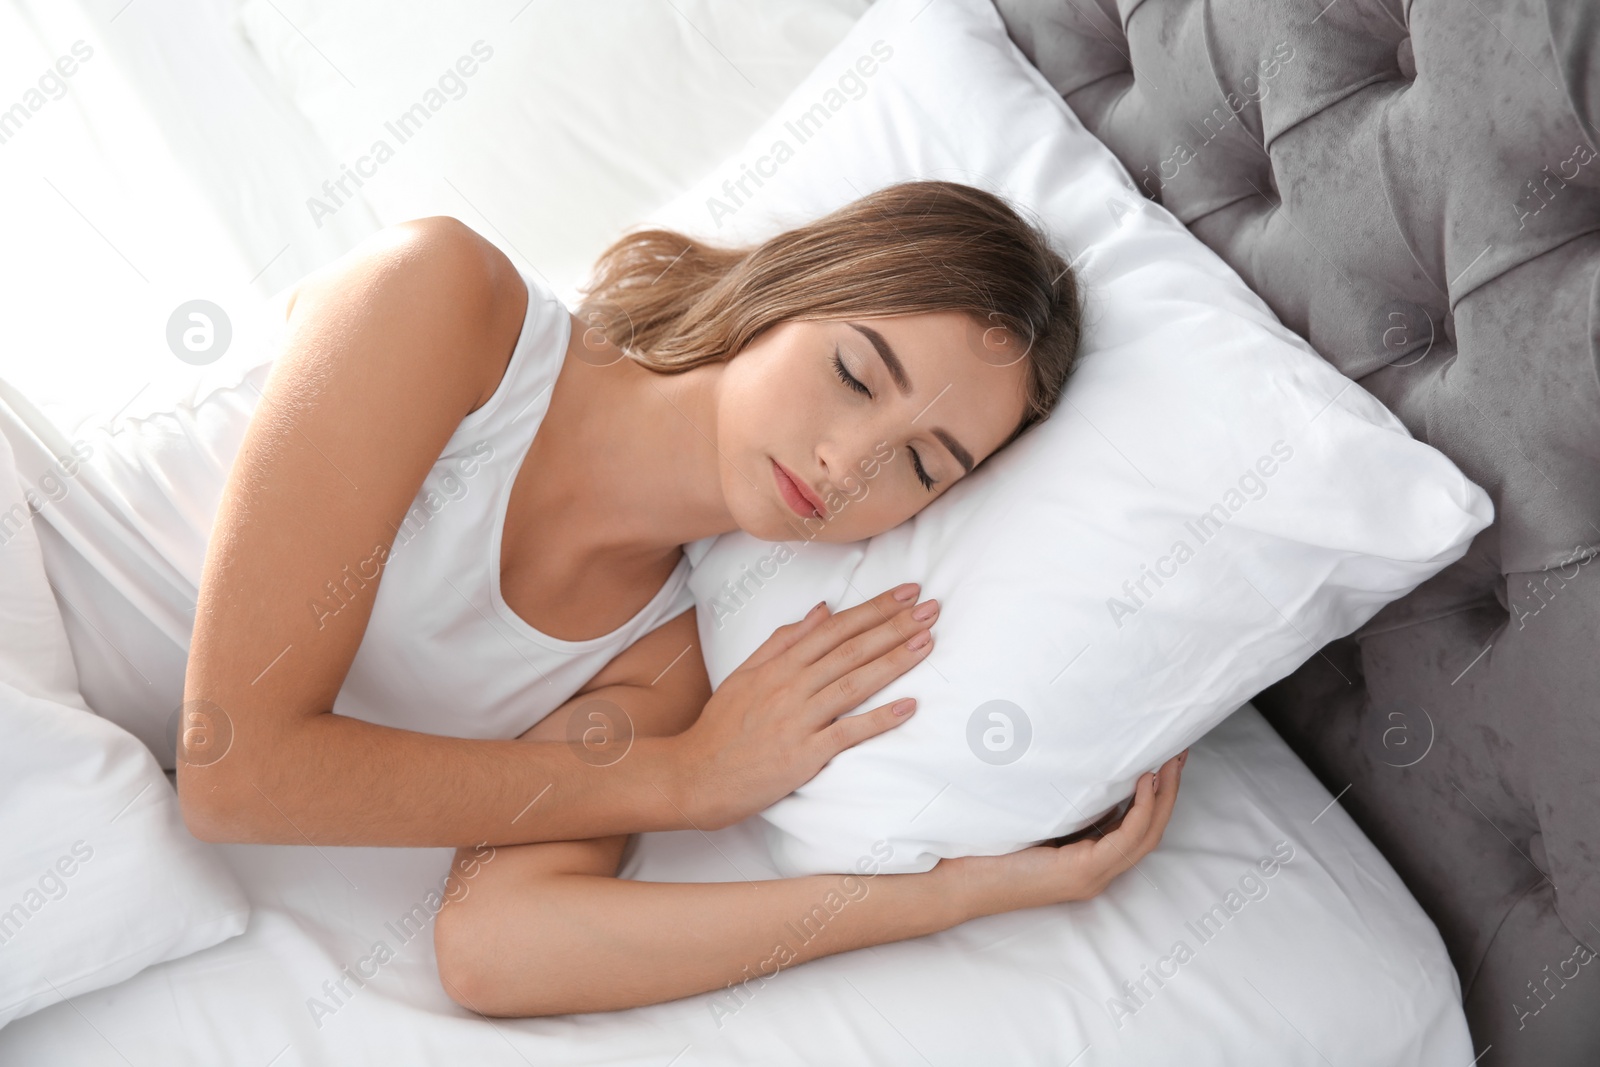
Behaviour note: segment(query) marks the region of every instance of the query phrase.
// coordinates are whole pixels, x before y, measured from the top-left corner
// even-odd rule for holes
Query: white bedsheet
[[[437,979],[429,925],[413,936],[400,920],[442,886],[449,851],[225,845],[222,849],[255,906],[246,934],[185,959],[154,967],[119,985],[39,1012],[0,1030],[0,1065],[334,1067],[356,1064],[555,1064],[653,1067],[739,1064],[1156,1065],[1431,1065],[1466,1067],[1472,1060],[1455,977],[1435,931],[1384,860],[1253,708],[1248,705],[1192,749],[1178,807],[1160,848],[1095,900],[987,917],[936,935],[825,958],[786,970],[743,994],[709,993],[617,1013],[488,1021],[450,1002]],[[643,834],[623,873],[642,880],[675,881],[771,878],[755,819],[721,831]],[[1289,861],[1202,940],[1192,927],[1282,841],[1294,849]],[[346,966],[376,975],[337,1000],[324,989]],[[1120,984],[1142,980],[1147,993],[1131,998]],[[1192,953],[1182,963],[1171,953],[1180,940]],[[1158,987],[1144,968],[1171,972]]]

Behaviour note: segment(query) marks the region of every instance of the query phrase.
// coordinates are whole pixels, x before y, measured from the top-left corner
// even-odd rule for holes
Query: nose
[[[864,422],[849,432],[833,436],[824,436],[818,445],[817,458],[820,472],[821,488],[831,486],[845,495],[853,494],[866,479],[866,472],[875,471],[884,461],[883,457],[892,455],[888,445],[890,439],[881,426]]]

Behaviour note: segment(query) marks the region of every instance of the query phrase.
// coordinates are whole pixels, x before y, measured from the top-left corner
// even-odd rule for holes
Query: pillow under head
[[[733,157],[648,221],[717,243],[752,244],[894,182],[929,177],[984,187],[1037,218],[1078,273],[1085,301],[1081,360],[1055,412],[899,527],[860,543],[766,542],[739,531],[689,546],[700,631],[710,679],[718,684],[778,626],[797,619],[823,594],[837,611],[910,579],[943,604],[932,654],[857,710],[909,695],[920,701],[912,721],[837,755],[814,779],[764,812],[775,863],[787,875],[850,870],[865,855],[889,871],[925,871],[941,857],[1007,852],[1076,830],[1131,793],[1137,777],[1198,739],[1237,707],[1459,557],[1493,516],[1489,497],[1364,390],[1288,331],[1230,267],[1160,207],[1143,199],[1113,154],[1092,136],[1011,42],[988,0],[880,0]],[[872,847],[880,839],[894,848],[887,862]]]

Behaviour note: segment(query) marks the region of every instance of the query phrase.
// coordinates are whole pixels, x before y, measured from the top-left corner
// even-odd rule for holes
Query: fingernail
[[[915,705],[915,698],[903,698],[893,704],[891,709],[894,715],[899,716],[904,716],[909,714],[913,709]]]
[[[824,600],[818,602],[807,614],[807,618],[813,617],[826,606],[826,601]]]
[[[1153,791],[1155,793],[1159,793],[1161,779],[1159,774],[1154,774]]]
[[[919,583],[906,583],[896,588],[893,592],[894,599],[904,602],[912,600],[917,594],[919,590]]]
[[[939,606],[937,600],[929,600],[913,611],[912,617],[919,621],[925,621],[933,617],[939,610]]]
[[[1179,759],[1179,765],[1181,766],[1186,763],[1189,754],[1186,749],[1181,755]]]
[[[925,647],[931,642],[932,638],[931,632],[927,630],[923,630],[909,639],[906,643],[906,647],[910,650],[916,651]]]

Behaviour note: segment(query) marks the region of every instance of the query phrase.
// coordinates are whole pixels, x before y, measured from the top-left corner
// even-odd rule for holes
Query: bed
[[[1446,801],[1406,806],[1388,748],[1359,744],[1364,701],[1332,690],[1310,668],[1237,711],[1193,749],[1180,806],[1161,848],[1097,900],[980,919],[941,934],[821,960],[765,983],[623,1012],[532,1020],[483,1019],[451,1003],[439,984],[419,902],[444,879],[446,851],[213,845],[250,896],[251,923],[243,935],[28,1015],[0,1029],[0,1063],[331,1064],[362,1062],[1119,1064],[1554,1062],[1587,1040],[1581,1011],[1523,1041],[1494,1027],[1516,978],[1539,972],[1522,937],[1573,931],[1526,886],[1500,914],[1520,908],[1488,976],[1506,991],[1469,1021],[1461,1001],[1488,950],[1465,935],[1490,915],[1481,893],[1464,900],[1438,872],[1467,838],[1417,840]],[[308,210],[350,147],[306,116],[320,108],[294,64],[320,61],[378,99],[415,58],[386,49],[340,51],[342,19],[358,25],[371,11],[350,3],[311,18],[293,4],[207,0],[179,14],[152,4],[90,1],[58,8],[22,1],[0,9],[8,63],[43,64],[80,38],[96,47],[66,96],[4,148],[18,162],[0,176],[11,202],[28,204],[3,266],[9,291],[28,294],[6,318],[0,374],[28,391],[68,436],[194,381],[192,371],[173,368],[160,331],[170,308],[202,291],[239,305],[261,300],[385,223],[432,212],[461,216],[529,267],[523,248],[567,295],[612,231],[680,192],[761,120],[868,6],[864,2],[770,3],[756,14],[728,4],[618,4],[601,14],[536,2],[486,4],[461,19],[438,13],[452,47],[484,25],[548,85],[549,108],[526,116],[541,161],[536,186],[522,203],[439,170],[421,150],[394,163],[414,178],[340,199],[335,212]],[[1014,38],[1098,134],[1082,85],[1117,85],[1121,18],[1079,4],[999,4]],[[650,881],[772,878],[759,828],[749,821],[721,831],[641,835],[622,873]],[[1387,613],[1363,638],[1397,643],[1422,626],[1482,626],[1485,556],[1476,555]],[[76,324],[70,370],[38,359],[63,321]],[[362,982],[334,985],[381,940],[394,957]],[[1259,286],[1286,322],[1305,333],[1305,315],[1267,279]],[[575,58],[574,36],[622,58],[599,73]],[[1267,856],[1278,859],[1276,878],[1240,898],[1239,880]],[[1371,787],[1345,788],[1340,754],[1366,756]],[[1430,767],[1494,765],[1444,746]],[[1102,135],[1135,174],[1133,151],[1112,128]],[[1550,643],[1581,632],[1577,619],[1553,618]],[[1568,596],[1550,615],[1595,602]],[[1261,712],[1301,746],[1297,757]]]

